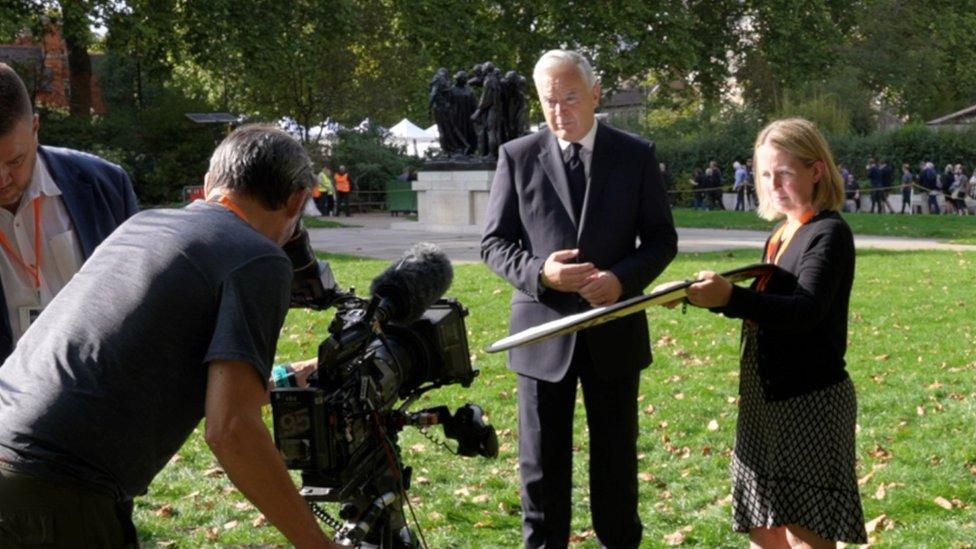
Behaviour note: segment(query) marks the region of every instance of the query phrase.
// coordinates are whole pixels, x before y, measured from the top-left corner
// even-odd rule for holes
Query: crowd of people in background
[[[723,173],[716,160],[711,160],[706,169],[694,168],[688,183],[691,188],[693,203],[693,208],[701,210],[726,210],[722,197],[726,189]],[[736,196],[734,211],[742,211],[754,209],[757,204],[751,158],[743,162],[735,161],[732,166],[733,172],[733,182],[730,188]],[[669,173],[664,179],[666,187],[671,195],[672,205],[677,205],[677,196],[681,191],[674,190],[671,177]],[[666,173],[665,163],[661,163],[662,173]]]
[[[914,213],[913,208],[918,207],[921,212],[921,205],[914,203],[914,195],[921,195],[929,214],[944,214],[971,215],[976,207],[968,205],[966,199],[976,199],[976,168],[968,175],[962,164],[947,164],[943,172],[938,171],[933,162],[924,161],[919,164],[917,171],[912,171],[911,164],[902,163],[899,179],[895,182],[894,168],[885,158],[878,162],[873,158],[869,158],[866,168],[867,178],[869,182],[870,213],[895,213],[889,201],[889,194],[895,191],[901,192],[901,207],[899,213]],[[848,207],[849,211],[861,211],[861,186],[851,172],[841,163],[840,168],[847,192]]]
[[[877,161],[874,157],[868,159],[865,169],[867,184],[862,184],[844,162],[838,165],[844,184],[846,195],[845,212],[861,212],[863,205],[862,197],[870,201],[869,213],[896,213],[890,199],[891,195],[900,193],[901,205],[898,214],[927,212],[935,214],[976,215],[976,164],[969,173],[962,164],[947,164],[944,170],[938,170],[932,161],[922,161],[914,172],[910,163],[902,164],[899,176],[896,165],[883,158]],[[688,183],[690,190],[675,189],[673,176],[664,163],[660,163],[663,180],[669,193],[672,207],[686,202],[682,200],[690,191],[692,207],[698,210],[726,210],[722,195],[730,191],[735,194],[734,211],[752,210],[757,206],[752,159],[741,162],[737,160],[732,163],[733,180],[731,185],[725,184],[721,166],[713,159],[705,169],[693,167]],[[915,199],[921,195],[921,203]]]

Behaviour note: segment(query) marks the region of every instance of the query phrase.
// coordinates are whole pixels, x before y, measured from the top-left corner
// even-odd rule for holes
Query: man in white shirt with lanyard
[[[40,146],[38,142],[39,118],[33,111],[26,88],[16,72],[6,64],[0,63],[0,284],[3,288],[1,309],[7,313],[0,318],[0,360],[9,355],[14,345],[53,297],[65,286],[98,244],[126,219],[137,211],[136,201],[130,180],[122,169],[95,156],[71,150]]]

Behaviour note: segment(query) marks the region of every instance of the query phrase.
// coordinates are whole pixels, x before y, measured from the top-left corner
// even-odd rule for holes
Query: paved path
[[[475,235],[459,235],[404,229],[404,217],[392,217],[387,214],[363,214],[348,218],[339,218],[339,222],[350,225],[349,227],[327,229],[310,229],[311,243],[316,250],[390,260],[400,257],[405,250],[418,241],[434,242],[455,262],[479,262],[479,237]],[[680,252],[702,252],[749,248],[761,248],[768,234],[760,231],[705,229],[678,229]],[[927,250],[976,251],[976,246],[948,244],[930,239],[857,235],[855,239],[857,248],[893,250]],[[392,222],[397,224],[396,229],[391,229]]]

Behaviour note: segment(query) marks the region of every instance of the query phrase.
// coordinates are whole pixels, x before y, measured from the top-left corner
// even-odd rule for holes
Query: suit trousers
[[[570,533],[572,483],[573,422],[577,383],[582,386],[590,440],[590,456],[589,465],[591,510],[594,530],[602,547],[623,548],[639,547],[642,527],[637,511],[638,490],[637,477],[638,393],[639,372],[636,368],[625,377],[608,378],[598,374],[599,362],[613,359],[599,356],[596,363],[591,356],[583,336],[580,332],[569,371],[563,379],[554,383],[518,375],[519,432],[519,459],[522,484],[523,537],[526,548],[567,548]]]

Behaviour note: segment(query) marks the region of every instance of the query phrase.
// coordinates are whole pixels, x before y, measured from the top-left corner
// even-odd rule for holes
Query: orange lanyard
[[[232,199],[225,195],[222,195],[218,201],[220,205],[225,207],[240,218],[243,221],[247,222],[246,216],[243,211]]]
[[[800,218],[800,222],[796,229],[784,240],[780,240],[788,224],[786,223],[782,224],[772,236],[766,246],[766,261],[777,265],[794,237],[801,227],[810,221],[815,215],[813,210],[807,210]],[[771,275],[766,275],[758,280],[757,286],[757,290],[762,292],[768,283]]]
[[[34,227],[34,249],[35,263],[32,265],[27,263],[19,252],[10,243],[4,233],[0,232],[0,245],[14,262],[22,267],[30,276],[36,291],[40,291],[41,281],[40,273],[41,255],[41,217],[40,213],[42,196],[38,196],[33,201]]]

